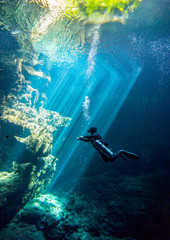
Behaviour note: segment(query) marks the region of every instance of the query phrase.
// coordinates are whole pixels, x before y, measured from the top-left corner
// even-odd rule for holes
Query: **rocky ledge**
[[[145,239],[156,240],[168,240],[170,232],[168,226],[168,211],[169,207],[166,187],[164,183],[168,180],[165,174],[158,171],[147,175],[142,175],[137,177],[125,176],[113,178],[105,175],[101,176],[94,176],[90,178],[82,178],[79,185],[73,192],[58,192],[57,196],[52,194],[40,195],[26,204],[24,208],[20,210],[16,216],[6,228],[0,231],[0,235],[2,239],[10,240],[15,239],[23,239],[74,240],[115,240],[119,239],[128,240],[141,240]],[[164,184],[165,192],[160,190]],[[156,183],[157,188],[154,187]]]

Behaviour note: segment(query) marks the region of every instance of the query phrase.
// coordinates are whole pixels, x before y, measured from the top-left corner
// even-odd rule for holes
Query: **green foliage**
[[[109,14],[122,16],[123,13],[127,13],[134,10],[142,0],[66,0],[67,7],[65,12],[66,16],[72,17],[78,19],[84,19],[90,17],[92,20],[91,15],[94,15],[101,20],[101,18],[102,18],[104,22],[104,18],[108,16]],[[111,15],[110,17],[110,21],[112,21]]]

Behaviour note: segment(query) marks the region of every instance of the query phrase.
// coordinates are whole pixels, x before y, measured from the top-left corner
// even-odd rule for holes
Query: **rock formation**
[[[0,226],[2,227],[12,219],[12,218],[23,205],[30,199],[34,197],[44,190],[50,183],[56,170],[57,158],[50,154],[53,146],[53,133],[60,127],[65,127],[69,125],[71,119],[67,117],[62,117],[59,113],[45,109],[44,106],[47,100],[45,93],[39,94],[39,91],[31,86],[31,82],[27,80],[24,72],[25,68],[32,76],[39,78],[40,77],[45,81],[49,83],[50,81],[49,77],[44,74],[41,76],[33,67],[33,63],[34,57],[31,62],[31,56],[22,58],[18,58],[15,53],[13,57],[12,54],[8,59],[3,56],[0,57],[0,61],[2,68],[2,72],[1,76],[2,80],[2,87],[0,93],[0,129],[2,137],[7,131],[12,145],[8,145],[8,140],[2,139],[0,147],[1,151],[0,158],[1,173],[0,174]],[[24,151],[19,155],[19,159],[12,160],[12,151]],[[4,68],[7,73],[12,70],[9,88],[7,88],[8,75],[2,73]],[[22,67],[26,63],[29,67]],[[16,149],[11,147],[16,145],[18,146]]]
[[[54,240],[77,240],[81,239],[102,240],[116,240],[120,239],[127,240],[157,239],[155,238],[168,240],[169,233],[168,224],[168,209],[166,191],[162,191],[161,198],[154,185],[158,183],[160,189],[169,178],[164,172],[158,171],[153,173],[143,175],[136,177],[128,176],[114,177],[107,174],[83,177],[74,192],[65,193],[61,191],[57,196],[52,194],[42,194],[32,200],[22,208],[5,230],[0,231],[0,235],[3,239],[10,240],[14,237],[19,236],[24,235],[23,228],[31,235],[33,230],[39,236],[42,232],[45,239]],[[10,236],[5,235],[10,232]],[[32,237],[33,240],[37,237]]]
[[[1,172],[0,175],[0,226],[2,227],[12,219],[17,212],[23,205],[23,197],[28,187],[28,186],[30,179],[30,174],[32,170],[32,166],[31,163],[18,165],[14,163],[13,167],[11,172]]]

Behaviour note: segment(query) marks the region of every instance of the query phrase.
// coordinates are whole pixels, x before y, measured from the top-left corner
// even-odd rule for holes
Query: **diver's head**
[[[92,127],[86,132],[88,132],[92,134],[96,133],[97,132],[97,128],[93,127]]]

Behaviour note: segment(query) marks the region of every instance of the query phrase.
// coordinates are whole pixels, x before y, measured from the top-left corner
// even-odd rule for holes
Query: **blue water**
[[[44,78],[31,75],[23,68],[23,74],[32,88],[36,89],[39,95],[45,94],[43,108],[59,113],[63,117],[71,118],[70,124],[66,127],[61,126],[53,132],[52,155],[58,158],[54,176],[45,193],[72,192],[78,186],[81,190],[81,182],[84,178],[84,194],[88,195],[91,178],[100,177],[107,186],[112,177],[119,178],[126,176],[131,177],[146,176],[157,171],[163,171],[165,175],[169,173],[170,168],[169,159],[170,137],[170,113],[169,109],[170,105],[169,56],[169,22],[168,1],[151,1],[143,0],[141,5],[127,20],[125,24],[115,22],[94,26],[91,42],[86,41],[83,49],[79,49],[75,54],[73,50],[68,57],[63,55],[64,50],[58,53],[57,58],[49,45],[38,56],[38,64],[34,66],[34,70],[42,72],[51,79],[48,83]],[[1,26],[0,33],[0,99],[3,106],[2,95],[8,96],[16,86],[15,75],[7,59],[13,55],[18,58],[27,58],[25,66],[30,66],[29,58],[33,52],[20,48],[16,35]],[[28,153],[22,144],[14,140],[14,136],[26,137],[31,133],[28,129],[23,131],[17,126],[8,122],[3,123],[1,119],[0,125],[1,143],[0,167],[2,171],[10,171],[13,162],[22,163],[31,162],[36,164],[37,156]],[[137,162],[129,158],[126,162],[119,158],[114,162],[105,163],[98,152],[88,143],[77,141],[77,137],[87,134],[87,130],[91,127],[97,127],[98,131],[113,152],[123,149],[139,154],[140,158]],[[34,107],[38,112],[42,105],[42,100],[40,96]],[[94,182],[94,190],[100,194],[100,190]],[[43,47],[43,42],[39,41],[37,49]],[[32,96],[32,106],[37,96]],[[4,137],[9,134],[10,138],[4,141]],[[168,196],[167,187],[165,186],[166,197]],[[57,59],[61,54],[64,59]],[[157,193],[161,195],[160,187]],[[110,194],[106,192],[105,198]]]

